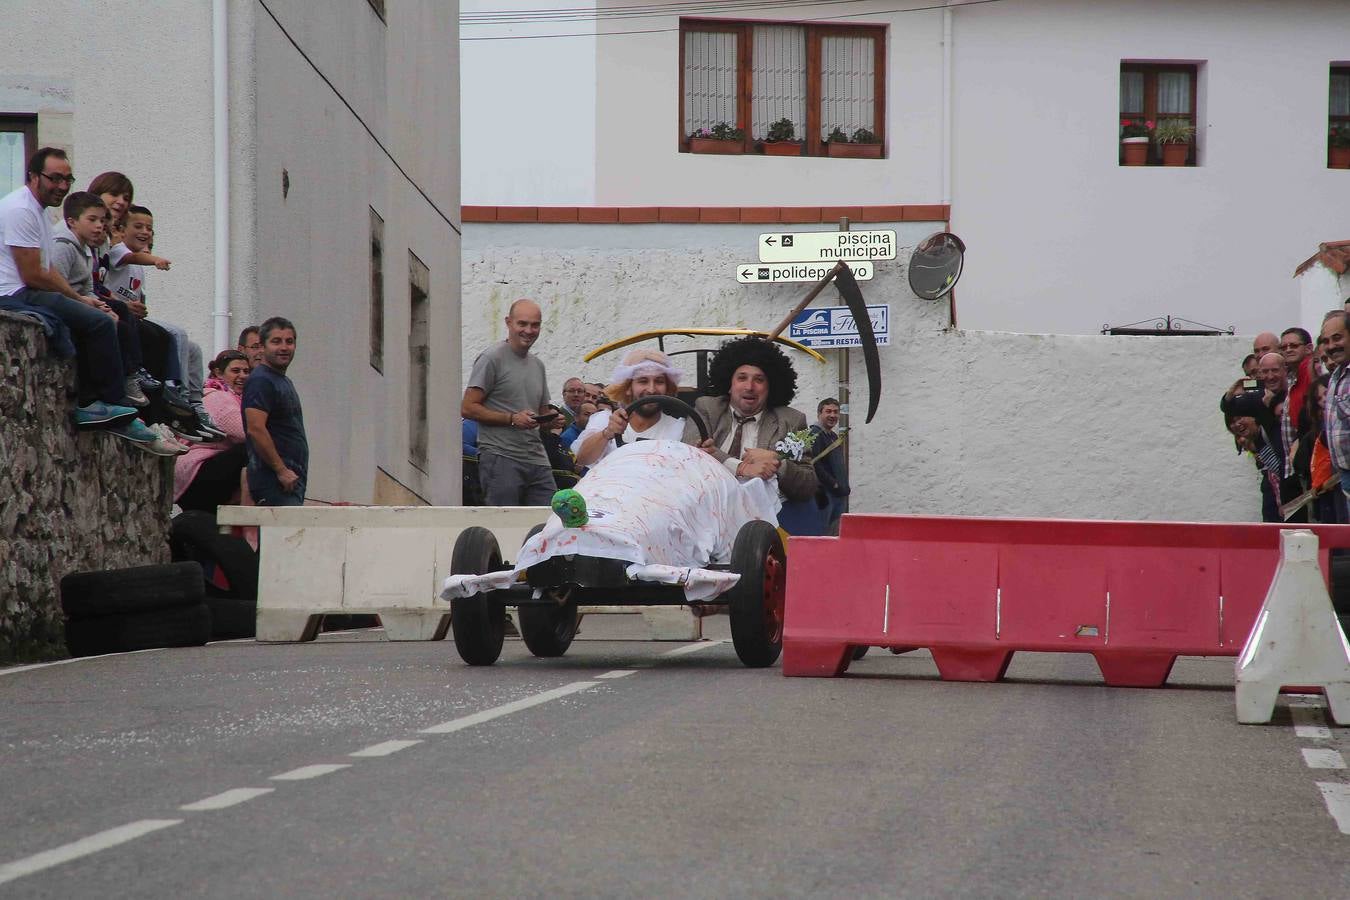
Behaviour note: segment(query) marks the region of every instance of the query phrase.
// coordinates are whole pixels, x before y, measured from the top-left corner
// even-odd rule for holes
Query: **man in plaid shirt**
[[[1334,368],[1327,390],[1324,408],[1327,447],[1334,467],[1341,476],[1342,491],[1350,498],[1350,366],[1346,366],[1347,354],[1350,350],[1350,325],[1344,312],[1332,312],[1324,319],[1319,343],[1324,342],[1328,361]]]

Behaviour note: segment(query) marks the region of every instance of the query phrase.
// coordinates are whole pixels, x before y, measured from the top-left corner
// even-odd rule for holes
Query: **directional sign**
[[[809,347],[823,348],[856,347],[861,343],[854,317],[847,307],[809,307],[801,312],[789,327],[788,337]],[[889,346],[889,304],[867,306],[878,346]]]
[[[759,239],[759,258],[761,262],[828,262],[862,260],[894,260],[896,256],[896,232],[889,230],[844,231],[760,234]]]
[[[815,283],[828,274],[835,263],[801,263],[775,264],[747,263],[736,268],[736,275],[738,282],[746,284],[790,283]],[[850,264],[855,280],[864,281],[873,279],[875,267],[869,262],[851,262]]]

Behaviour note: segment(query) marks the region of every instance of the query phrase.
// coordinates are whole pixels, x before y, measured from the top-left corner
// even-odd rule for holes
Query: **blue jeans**
[[[11,295],[30,305],[49,309],[62,319],[70,330],[77,348],[77,358],[82,403],[91,397],[112,404],[120,404],[124,394],[124,378],[116,319],[99,310],[55,292],[37,291],[25,288]]]
[[[291,492],[282,491],[275,483],[255,487],[250,481],[250,493],[256,505],[276,507],[287,506],[303,506],[305,485],[302,481],[296,485],[296,489]]]

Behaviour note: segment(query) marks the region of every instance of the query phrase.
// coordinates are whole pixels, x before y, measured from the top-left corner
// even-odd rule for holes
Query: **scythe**
[[[881,391],[881,377],[878,347],[865,301],[849,266],[841,260],[821,279],[769,335],[769,340],[775,340],[792,322],[824,289],[831,281],[835,282],[841,296],[853,316],[858,331],[868,378],[868,410],[864,423],[870,423],[878,407]]]

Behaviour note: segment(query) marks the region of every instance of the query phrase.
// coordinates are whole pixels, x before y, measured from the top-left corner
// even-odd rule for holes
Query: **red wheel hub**
[[[771,551],[766,556],[763,569],[764,573],[763,593],[764,603],[766,636],[775,643],[781,639],[783,629],[785,597],[785,564]]]

